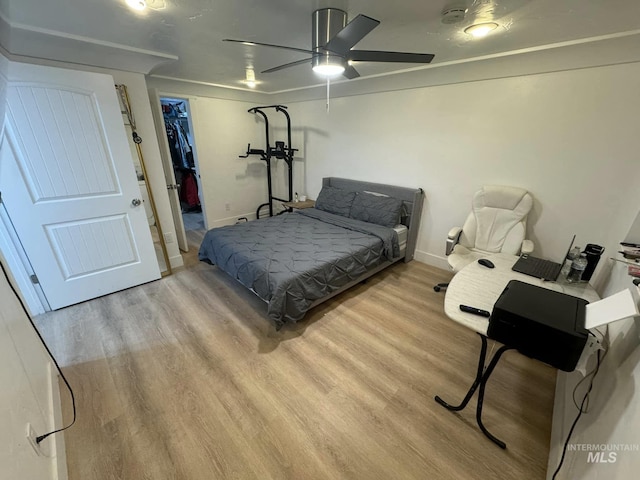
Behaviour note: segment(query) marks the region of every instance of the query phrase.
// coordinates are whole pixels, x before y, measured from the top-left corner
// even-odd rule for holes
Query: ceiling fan
[[[347,13],[343,10],[332,8],[325,8],[314,11],[312,18],[312,50],[243,40],[226,39],[222,41],[241,43],[248,45],[257,45],[294,51],[311,55],[311,57],[281,65],[260,73],[269,73],[310,62],[314,71],[327,77],[340,74],[349,79],[356,78],[360,76],[356,69],[352,66],[350,62],[386,62],[427,64],[434,58],[434,54],[363,50],[350,50],[381,22],[364,15],[359,15],[347,24]]]

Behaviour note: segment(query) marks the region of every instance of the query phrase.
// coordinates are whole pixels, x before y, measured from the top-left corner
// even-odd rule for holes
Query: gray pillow
[[[347,217],[349,216],[354,199],[356,196],[356,192],[350,191],[328,186],[324,186],[316,199],[315,208],[331,213]]]
[[[355,219],[388,227],[393,227],[400,222],[400,215],[402,207],[402,201],[398,199],[391,197],[376,195],[364,192],[358,192],[352,204],[349,216]]]

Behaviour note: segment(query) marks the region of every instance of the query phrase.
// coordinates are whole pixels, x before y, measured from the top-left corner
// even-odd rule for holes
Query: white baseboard
[[[183,258],[181,255],[177,255],[169,258],[169,262],[172,269],[175,268],[182,267],[184,264]]]
[[[552,426],[546,478],[550,480],[558,465],[562,454],[565,439],[569,428],[566,421],[567,415],[566,410],[568,393],[568,382],[569,374],[558,370],[556,377],[556,385],[552,418]]]
[[[48,366],[49,374],[49,386],[51,409],[51,420],[50,424],[53,430],[59,428],[63,425],[62,409],[58,379],[59,375],[57,370],[53,364],[49,362]],[[53,475],[56,480],[68,480],[68,473],[66,459],[66,451],[63,431],[47,437],[52,443],[52,449]]]
[[[256,212],[251,212],[253,213],[248,213],[236,215],[229,217],[223,218],[216,220],[209,225],[209,228],[215,228],[223,226],[232,225],[238,222],[240,218],[247,218],[248,222],[256,219]]]
[[[422,251],[416,250],[414,255],[414,259],[420,262],[445,270],[450,271],[451,269],[447,261],[446,257],[442,257]]]

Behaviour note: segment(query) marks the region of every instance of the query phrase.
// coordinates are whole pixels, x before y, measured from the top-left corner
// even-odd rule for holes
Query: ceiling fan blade
[[[430,63],[435,56],[432,54],[397,52],[380,51],[358,50],[348,51],[347,60],[352,61],[383,62],[414,63]]]
[[[258,42],[245,40],[229,39],[224,39],[221,41],[239,43],[251,46],[256,45],[289,50],[309,54],[316,54],[311,50],[309,50],[292,47]]]
[[[341,30],[323,47],[324,49],[342,56],[345,56],[350,50],[354,46],[376,27],[381,23],[377,20],[360,14],[350,22]]]
[[[263,71],[260,73],[269,73],[277,71],[291,67],[299,65],[306,63],[311,63],[311,58],[306,58],[308,59],[304,59],[292,62],[275,67]]]
[[[342,75],[348,79],[353,79],[359,77],[360,75],[354,67],[350,65],[345,66],[345,70]]]

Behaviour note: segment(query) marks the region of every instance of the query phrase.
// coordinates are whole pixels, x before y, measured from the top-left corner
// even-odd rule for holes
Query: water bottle
[[[580,256],[580,247],[575,245],[567,255],[561,271],[561,276],[564,278],[568,277],[571,268],[572,262]]]
[[[578,282],[581,280],[583,273],[586,268],[588,263],[586,253],[581,253],[577,259],[573,261],[567,279],[568,282]]]

